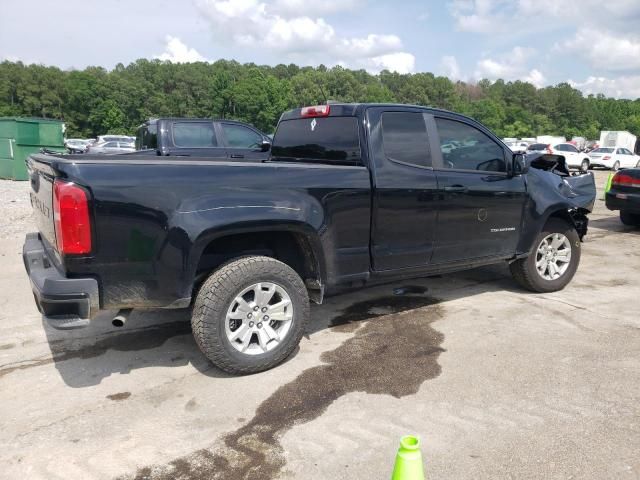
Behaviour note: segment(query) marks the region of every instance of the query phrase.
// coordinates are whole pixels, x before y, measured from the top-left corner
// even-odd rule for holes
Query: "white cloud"
[[[174,63],[186,63],[206,61],[208,60],[194,49],[189,47],[182,42],[179,38],[168,35],[166,37],[166,43],[165,50],[162,54],[156,55],[153,57],[161,60],[170,61]]]
[[[196,5],[210,24],[214,38],[222,44],[228,44],[229,40],[235,45],[250,48],[266,48],[287,58],[308,64],[340,65],[377,71],[386,68],[405,73],[413,71],[415,64],[415,57],[410,53],[404,51],[401,39],[395,35],[370,34],[364,37],[348,37],[339,35],[331,25],[321,17],[298,15],[291,9],[299,4],[301,10],[307,12],[306,3],[304,9],[300,0],[278,0],[271,4],[257,0],[198,0]],[[340,4],[334,1],[328,1],[322,8],[329,12],[338,7],[345,8],[354,2],[349,0],[345,0]],[[319,7],[310,9],[316,13]],[[325,2],[315,2],[319,5]]]
[[[587,59],[593,67],[607,71],[627,71],[640,70],[640,36],[615,34],[600,30],[596,35],[593,29],[583,27],[578,30],[573,38],[556,46],[555,50],[565,50],[578,53]]]
[[[575,25],[588,25],[599,30],[609,27],[634,25],[640,18],[640,2],[635,0],[582,0],[453,0],[449,2],[449,9],[455,21],[457,29],[461,31],[489,34],[505,31],[513,31],[514,26],[520,32],[525,30],[529,32],[552,27],[571,29]]]
[[[462,79],[460,67],[457,60],[454,56],[443,56],[440,64],[441,70],[445,76],[452,80],[458,80]]]
[[[268,5],[268,12],[285,17],[298,17],[302,11],[306,16],[325,15],[330,15],[339,12],[353,10],[362,5],[365,0],[326,0],[310,2],[307,0],[275,0],[272,5]]]
[[[374,71],[379,71],[384,69],[397,72],[401,74],[404,74],[413,72],[415,68],[415,58],[412,54],[404,52],[397,52],[395,53],[387,54],[371,58],[368,62],[371,66],[364,66],[367,70]]]
[[[451,13],[455,20],[457,29],[463,31],[479,33],[494,33],[498,31],[503,31],[512,27],[511,23],[506,21],[509,16],[509,12],[514,9],[510,7],[511,2],[503,0],[454,0],[448,5]]]
[[[571,79],[568,83],[572,86],[580,90],[585,94],[596,94],[601,93],[608,97],[633,99],[640,98],[640,74],[633,76],[625,76],[614,78],[599,77],[591,76],[582,82],[576,82]]]
[[[497,58],[485,58],[478,61],[474,75],[478,79],[486,78],[490,80],[495,80],[500,78],[506,80],[520,80],[528,82],[539,88],[543,86],[546,80],[544,75],[537,69],[529,69],[527,66],[529,59],[535,55],[535,49],[516,46],[509,53],[501,55]]]

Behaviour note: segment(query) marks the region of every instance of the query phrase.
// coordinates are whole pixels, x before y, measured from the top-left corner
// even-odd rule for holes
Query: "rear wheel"
[[[640,226],[640,214],[634,213],[628,212],[630,211],[620,210],[620,218],[622,223],[629,226]]]
[[[580,171],[584,173],[588,171],[590,167],[590,163],[588,159],[583,159],[583,160],[580,167]]]
[[[620,167],[620,162],[618,161],[616,161],[613,166],[612,169],[614,171],[618,171]]]
[[[514,278],[520,285],[529,290],[541,293],[557,291],[563,289],[572,279],[577,269],[580,260],[581,252],[580,239],[574,227],[563,220],[556,218],[551,218],[547,223],[536,239],[534,249],[528,257],[514,262],[510,264],[510,269]]]
[[[191,321],[194,336],[199,347],[211,362],[227,372],[244,374],[264,371],[281,363],[295,350],[305,330],[309,317],[309,303],[307,291],[301,278],[287,265],[270,257],[254,256],[241,258],[226,264],[212,274],[202,286],[197,296]]]

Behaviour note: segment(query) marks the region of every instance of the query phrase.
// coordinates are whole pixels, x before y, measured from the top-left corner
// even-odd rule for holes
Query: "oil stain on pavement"
[[[284,450],[279,439],[295,425],[304,424],[322,415],[335,400],[351,392],[389,395],[399,398],[417,393],[422,383],[439,375],[440,367],[437,362],[444,336],[431,327],[431,323],[442,317],[444,308],[435,299],[425,296],[391,296],[357,303],[347,308],[331,322],[335,331],[354,331],[353,335],[337,348],[322,354],[323,364],[306,370],[291,382],[280,387],[258,407],[254,416],[249,422],[223,437],[221,448],[214,451],[203,449],[163,465],[141,468],[136,473],[134,479],[169,480],[222,479],[229,480],[266,480],[276,478],[285,466]]]

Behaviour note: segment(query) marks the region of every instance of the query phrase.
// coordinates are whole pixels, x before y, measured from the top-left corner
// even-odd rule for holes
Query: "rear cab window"
[[[271,159],[277,161],[291,161],[348,165],[361,165],[361,152],[358,123],[357,117],[351,116],[328,116],[282,120],[279,124],[273,140]]]

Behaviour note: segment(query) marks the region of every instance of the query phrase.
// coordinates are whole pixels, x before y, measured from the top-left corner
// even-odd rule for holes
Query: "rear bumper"
[[[93,278],[68,278],[59,272],[48,257],[39,234],[31,233],[26,236],[23,248],[23,259],[31,284],[36,304],[39,310],[51,326],[58,329],[67,329],[78,328],[86,326],[99,309],[99,293],[97,280]]]
[[[605,198],[606,207],[610,210],[624,210],[633,213],[640,213],[640,193],[619,192],[615,190],[607,191]]]

